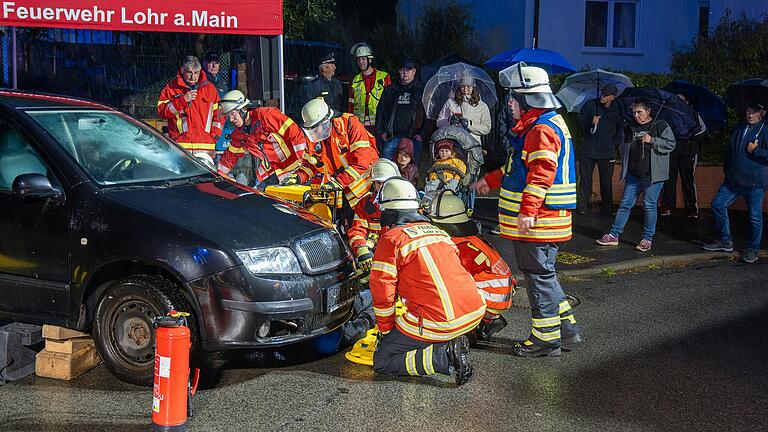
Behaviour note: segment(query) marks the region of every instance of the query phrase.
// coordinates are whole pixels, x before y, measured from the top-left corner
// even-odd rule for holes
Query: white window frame
[[[586,34],[586,0],[584,4],[584,9],[585,13],[583,22],[584,24],[582,35],[582,53],[607,53],[621,55],[643,55],[640,49],[641,43],[641,6],[642,2],[639,0],[588,0],[590,1],[606,3],[608,10],[606,28],[606,47],[588,46],[584,45],[584,37]],[[625,48],[613,47],[614,17],[615,19],[614,8],[615,3],[635,3],[635,46],[632,48]]]

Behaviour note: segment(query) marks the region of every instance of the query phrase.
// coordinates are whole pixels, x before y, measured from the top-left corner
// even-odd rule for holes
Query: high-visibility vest
[[[385,86],[385,82],[389,74],[383,71],[375,70],[375,83],[370,93],[367,92],[364,79],[362,73],[356,75],[351,84],[353,103],[353,112],[365,126],[375,126],[377,107]]]

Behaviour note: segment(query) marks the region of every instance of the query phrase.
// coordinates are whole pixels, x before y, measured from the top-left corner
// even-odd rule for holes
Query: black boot
[[[559,356],[561,353],[561,349],[559,346],[553,345],[540,346],[535,344],[529,340],[522,342],[514,342],[512,346],[513,353],[518,356],[525,357]]]
[[[470,378],[472,374],[472,367],[469,355],[470,350],[469,341],[466,336],[460,336],[453,339],[447,343],[447,351],[448,359],[455,372],[455,381],[458,386],[465,384]]]
[[[476,330],[477,340],[488,340],[490,336],[506,327],[507,326],[507,322],[503,316],[498,316],[498,317],[489,322],[481,321]]]

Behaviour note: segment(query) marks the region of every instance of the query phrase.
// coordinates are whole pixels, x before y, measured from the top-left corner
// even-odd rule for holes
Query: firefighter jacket
[[[377,107],[381,98],[384,88],[392,84],[388,73],[373,68],[373,72],[367,77],[360,73],[355,76],[350,86],[350,103],[352,107],[352,111],[365,126],[375,126]]]
[[[472,330],[482,320],[486,308],[485,303],[479,294],[471,275],[462,267],[456,246],[444,231],[426,222],[415,222],[389,229],[379,240],[372,264],[370,284],[374,310],[379,330],[387,334],[394,326],[402,333],[415,339],[431,342],[446,342]],[[395,308],[398,295],[407,307],[406,313],[396,317]]]
[[[343,188],[345,196],[351,206],[355,206],[358,202],[370,189],[372,182],[366,172],[378,157],[378,152],[372,143],[376,143],[373,137],[353,114],[346,113],[331,119],[332,125],[330,137],[319,143],[311,143],[296,172],[302,184],[319,173],[327,174],[335,179]]]
[[[358,249],[366,246],[372,250],[381,234],[382,229],[380,220],[381,216],[381,211],[374,202],[373,194],[369,193],[359,201],[354,207],[354,217],[351,225],[347,232],[350,246],[356,257]]]
[[[537,242],[560,242],[569,240],[572,235],[571,211],[576,205],[576,175],[572,139],[563,118],[553,110],[538,109],[534,108],[525,113],[513,130],[523,142],[523,152],[511,155],[504,167],[485,176],[485,180],[492,189],[501,188],[499,196],[499,217],[501,236],[515,240]],[[524,234],[517,230],[517,215],[535,217],[535,224],[528,233]],[[520,157],[523,163],[513,160]]]
[[[170,81],[161,92],[157,105],[157,112],[160,117],[168,121],[168,129],[169,137],[191,153],[203,151],[215,158],[215,145],[222,132],[223,121],[219,115],[219,95],[217,89],[207,78],[205,73],[201,71],[197,84],[190,87],[184,80],[179,72],[174,80]],[[184,98],[184,94],[194,89],[198,90],[196,99],[188,103]]]
[[[218,170],[227,176],[238,160],[248,152],[260,160],[255,170],[257,179],[261,182],[274,172],[281,181],[298,167],[307,148],[307,140],[299,126],[291,119],[276,108],[256,108],[249,111],[250,124],[233,130],[230,146],[226,149],[219,162]]]
[[[463,267],[472,275],[481,296],[485,299],[488,311],[498,313],[512,306],[512,295],[516,281],[509,267],[499,254],[496,249],[479,236],[474,235],[462,237],[451,237],[459,252],[459,257]]]

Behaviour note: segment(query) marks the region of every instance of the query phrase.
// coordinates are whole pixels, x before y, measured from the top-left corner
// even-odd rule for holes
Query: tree
[[[283,17],[286,37],[292,39],[300,39],[304,38],[309,28],[330,22],[334,17],[334,12],[336,5],[335,0],[284,0],[283,5]]]
[[[450,0],[442,3],[433,0],[424,6],[423,13],[418,21],[415,38],[418,57],[425,63],[429,63],[450,54],[455,54],[480,63],[484,58],[484,53],[478,42],[473,23],[473,13],[470,5],[460,4],[454,0]]]

